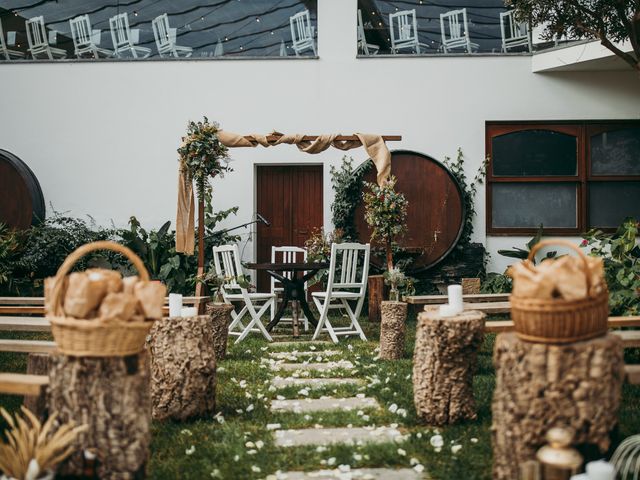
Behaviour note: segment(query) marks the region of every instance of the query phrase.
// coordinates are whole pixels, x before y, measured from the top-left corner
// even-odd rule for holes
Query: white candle
[[[457,312],[455,310],[451,305],[448,304],[444,304],[439,306],[439,315],[442,317],[450,317],[455,316]]]
[[[463,304],[462,285],[449,285],[448,288],[448,300],[449,304],[454,310],[455,314],[461,313],[463,310]]]
[[[177,317],[181,316],[181,314],[183,303],[183,296],[180,294],[171,293],[169,296],[169,317]]]
[[[197,309],[194,307],[183,307],[181,311],[181,317],[195,317],[197,314]]]
[[[603,460],[600,460],[591,462],[586,465],[586,472],[588,480],[615,480],[616,471],[613,465]]]

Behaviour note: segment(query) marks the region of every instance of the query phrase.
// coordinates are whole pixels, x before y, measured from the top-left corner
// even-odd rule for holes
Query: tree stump
[[[557,426],[571,427],[576,433],[572,445],[594,444],[604,453],[610,445],[610,432],[616,424],[624,373],[622,340],[611,334],[591,340],[563,345],[551,345],[526,342],[518,338],[515,333],[501,333],[496,340],[493,359],[496,370],[496,384],[492,407],[493,416],[492,437],[494,455],[493,478],[508,480],[516,478],[521,464],[529,460],[534,460],[537,449],[545,444],[545,436],[548,430]]]
[[[380,306],[388,294],[388,287],[384,283],[384,277],[381,275],[372,275],[368,277],[368,318],[370,322],[379,323],[381,322],[381,310]]]
[[[149,455],[150,433],[150,422],[149,371],[147,354],[143,353],[126,357],[72,357],[60,354],[52,354],[51,358],[49,394],[49,410],[58,414],[57,424],[73,421],[77,424],[86,424],[89,428],[87,432],[81,433],[76,441],[77,451],[60,466],[60,475],[81,476],[90,475],[103,479],[131,479],[144,478]],[[85,450],[96,454],[96,461],[85,460]]]
[[[206,307],[206,313],[210,316],[213,330],[214,344],[214,350],[216,358],[216,363],[218,363],[226,357],[228,337],[228,329],[231,317],[231,311],[235,308],[230,304],[224,304],[208,303]]]
[[[210,315],[192,317],[165,318],[155,322],[147,344],[151,355],[151,382],[152,414],[154,419],[159,420],[173,419],[180,420],[207,415],[215,411],[216,363],[216,355],[214,349],[214,330]]]
[[[445,425],[468,419],[477,419],[472,385],[476,364],[477,353],[483,341],[484,333],[484,314],[476,311],[466,311],[454,317],[440,317],[437,310],[429,310],[420,314],[417,329],[413,365],[414,402],[418,416],[429,425]]]
[[[405,349],[405,336],[406,328],[407,306],[406,302],[384,301],[381,304],[380,356],[381,359],[390,360],[402,359]]]
[[[48,354],[38,353],[29,353],[27,361],[27,374],[38,375],[49,375],[50,357]],[[40,420],[44,420],[47,415],[47,393],[44,388],[39,396],[24,396],[23,405],[36,415]]]

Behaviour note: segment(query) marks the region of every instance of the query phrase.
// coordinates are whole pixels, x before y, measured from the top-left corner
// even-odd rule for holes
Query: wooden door
[[[269,262],[271,258],[271,246],[298,246],[302,247],[314,228],[323,227],[323,170],[321,166],[258,166],[256,186],[257,212],[267,219],[272,225],[257,224],[257,262]],[[267,272],[258,272],[258,291],[269,291],[270,283]]]

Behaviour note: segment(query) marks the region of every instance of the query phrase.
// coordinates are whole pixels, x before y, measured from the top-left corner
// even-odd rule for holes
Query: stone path
[[[312,388],[317,387],[315,388],[345,385],[357,385],[364,384],[363,379],[351,378],[311,378],[283,377],[276,376],[271,383],[275,388],[283,388],[291,386],[306,386]]]
[[[284,400],[273,400],[271,406],[271,411],[292,411],[298,413],[304,413],[322,411],[338,410],[351,411],[355,409],[376,408],[381,408],[376,400],[372,398],[355,398],[329,398],[311,399],[307,398]]]
[[[318,445],[326,445],[338,443],[344,443],[348,445],[360,445],[366,443],[380,443],[394,441],[396,437],[401,436],[401,432],[395,428],[386,427],[370,428],[354,427],[352,428],[329,428],[289,430],[278,430],[275,434],[275,444],[278,446],[295,446]]]
[[[282,473],[273,477],[276,480],[342,480],[346,479],[355,480],[418,480],[423,478],[422,475],[411,469],[406,468],[402,469],[381,468],[369,469],[348,469],[344,467],[331,470],[322,470],[310,472],[292,472]]]
[[[328,358],[341,354],[336,350],[321,351],[309,348],[312,343],[288,342],[278,342],[269,346],[286,345],[295,345],[302,349],[291,352],[270,352],[268,362],[273,371],[293,372],[292,376],[284,377],[277,375],[270,381],[273,388],[283,388],[292,386],[301,387],[299,394],[301,398],[272,400],[271,411],[277,412],[286,411],[302,414],[311,412],[338,410],[349,411],[381,408],[376,399],[368,397],[361,393],[349,398],[322,397],[318,399],[305,398],[310,388],[364,383],[362,379],[354,378],[308,378],[314,373],[327,372],[337,368],[351,371],[356,368],[351,362],[346,360],[332,361]],[[405,438],[396,426],[327,428],[317,425],[316,428],[282,430],[278,429],[274,431],[275,446],[290,448],[313,445],[322,446],[334,444],[359,445],[374,443],[402,442]],[[398,479],[417,480],[424,478],[421,472],[422,466],[417,464],[415,469],[405,468],[400,469],[384,468],[351,469],[350,465],[340,465],[332,470],[279,472],[266,478],[270,480],[300,480],[315,479],[338,480],[394,480]]]

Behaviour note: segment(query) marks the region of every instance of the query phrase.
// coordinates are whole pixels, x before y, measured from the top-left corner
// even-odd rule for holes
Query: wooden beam
[[[623,331],[616,331],[610,332],[618,336],[622,339],[622,341],[624,348],[640,348],[640,331],[635,330],[627,330]]]
[[[0,305],[44,305],[44,297],[0,297]]]
[[[334,139],[337,141],[356,141],[360,139],[355,135],[339,135]],[[382,139],[385,141],[401,141],[403,136],[399,135],[382,135]],[[312,141],[316,140],[320,136],[316,135],[304,135],[302,138],[303,141]],[[266,138],[268,142],[274,142],[281,138],[280,136],[272,135],[267,135]],[[253,141],[254,137],[250,135],[247,135],[243,137],[249,141]]]
[[[627,382],[633,385],[640,385],[640,365],[626,365],[625,370]]]
[[[0,331],[10,331],[33,332],[50,332],[51,328],[50,323],[46,318],[40,317],[0,317]]]
[[[52,353],[56,348],[56,343],[52,341],[21,340],[16,340],[0,339],[0,352],[25,353]]]
[[[495,314],[509,314],[511,310],[510,306],[510,302],[506,301],[507,302],[494,302],[472,303],[465,303],[464,306],[465,311],[468,310],[474,310],[482,312],[488,315]]]
[[[448,302],[448,298],[447,295],[414,295],[412,296],[406,296],[402,298],[406,303],[413,304],[422,304],[427,305],[444,304]],[[463,296],[463,300],[474,303],[495,302],[500,302],[509,301],[509,294],[468,294]]]
[[[0,393],[8,394],[36,396],[40,395],[42,388],[47,386],[49,381],[48,376],[42,375],[37,375],[10,373],[0,373]]]
[[[9,314],[33,314],[44,315],[44,306],[22,306],[12,305],[10,306],[0,306],[0,314],[4,315]]]

